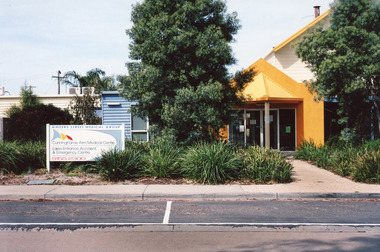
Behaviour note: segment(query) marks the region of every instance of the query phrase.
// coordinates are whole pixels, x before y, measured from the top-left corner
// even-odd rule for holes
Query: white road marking
[[[168,224],[169,222],[170,215],[171,209],[172,201],[167,201],[167,203],[164,217],[162,225],[163,224]]]
[[[134,226],[155,225],[159,226],[164,224],[175,225],[203,226],[280,226],[339,226],[360,227],[365,226],[380,227],[380,223],[319,223],[170,223],[166,223],[0,223],[0,227],[3,226],[127,226],[129,225]]]

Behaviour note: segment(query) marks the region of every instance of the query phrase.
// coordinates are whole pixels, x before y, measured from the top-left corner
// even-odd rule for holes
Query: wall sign
[[[125,138],[124,125],[52,125],[46,124],[46,159],[48,172],[50,172],[50,162],[64,162],[83,161],[81,162],[94,161],[100,157],[102,153],[113,149],[124,150]]]
[[[291,133],[291,126],[286,126],[285,129],[286,129],[286,133]]]
[[[244,125],[240,125],[239,127],[239,131],[242,132],[246,131],[245,130],[245,129]]]

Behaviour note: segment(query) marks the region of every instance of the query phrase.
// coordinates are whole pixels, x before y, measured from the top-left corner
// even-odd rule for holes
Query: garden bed
[[[0,160],[0,184],[26,184],[29,180],[56,179],[55,184],[81,185],[102,184],[260,184],[283,183],[291,182],[292,167],[279,152],[254,146],[240,146],[219,142],[200,142],[185,146],[167,142],[136,143],[127,141],[124,151],[113,150],[103,154],[96,162],[82,163],[52,163],[51,174],[45,174],[47,170],[41,169],[45,163],[45,149],[43,143],[0,143],[0,151],[4,154]]]

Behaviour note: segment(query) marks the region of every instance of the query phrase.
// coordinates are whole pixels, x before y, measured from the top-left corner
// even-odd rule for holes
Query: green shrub
[[[30,141],[26,142],[14,141],[16,142],[4,142],[0,143],[0,168],[8,173],[20,174],[24,172],[30,172],[37,169],[44,168],[46,165],[46,150],[45,143],[37,141],[37,142]]]
[[[367,141],[363,143],[362,148],[367,151],[380,151],[380,138],[372,141]]]
[[[154,144],[151,142],[143,142],[128,140],[126,140],[125,143],[125,149],[127,149],[129,148],[137,150],[143,153],[148,153],[150,145]]]
[[[329,148],[331,149],[329,159],[329,164],[328,162],[329,169],[341,176],[349,176],[351,173],[353,169],[353,164],[355,161],[357,150],[351,146],[347,145],[348,146],[342,146],[339,148]]]
[[[68,111],[63,111],[56,107],[51,104],[47,105],[43,104],[37,104],[39,105],[29,106],[23,107],[22,110],[14,112],[9,119],[7,133],[4,138],[9,141],[20,140],[24,141],[27,140],[45,140],[46,136],[46,123],[55,124],[69,124],[72,118]]]
[[[380,151],[368,151],[370,152],[359,153],[357,154],[357,158],[352,174],[353,179],[356,181],[371,183],[380,183]]]
[[[317,147],[312,140],[308,141],[304,141],[301,143],[294,156],[295,158],[303,160],[315,160]]]
[[[280,183],[285,183],[291,181],[291,176],[293,168],[279,152],[268,149],[264,149],[257,146],[253,146],[246,149],[242,150],[242,155],[244,159],[244,167],[241,173],[241,177],[243,180],[247,179],[250,181],[265,183],[270,181]]]
[[[114,150],[101,154],[103,155],[95,162],[93,166],[93,170],[99,173],[103,177],[108,180],[112,181],[116,181],[134,178],[141,174],[142,169],[145,165],[142,153],[141,151],[130,148],[126,148],[122,151]]]
[[[150,144],[148,152],[145,157],[146,166],[144,170],[144,175],[150,177],[165,178],[172,177],[179,174],[179,165],[178,158],[182,151],[182,149],[172,142],[164,141],[159,142],[155,142],[154,144]]]
[[[14,173],[19,173],[18,169],[18,165],[20,157],[20,151],[16,142],[0,142],[0,171],[9,173],[13,172]]]
[[[326,146],[318,146],[312,141],[314,140],[310,140],[308,141],[303,141],[295,154],[295,158],[303,160],[308,160],[313,162],[317,165],[324,168],[328,167],[330,149]]]
[[[181,168],[183,175],[187,178],[196,180],[203,184],[218,184],[237,178],[238,171],[242,164],[241,160],[238,155],[238,150],[236,146],[231,145],[221,142],[214,142],[210,143],[206,142],[201,142],[193,145],[186,150],[180,160],[182,168]]]
[[[42,141],[29,141],[27,142],[21,143],[19,146],[20,150],[21,158],[20,156],[19,164],[20,168],[24,171],[33,171],[37,169],[44,168],[46,167],[46,143]]]

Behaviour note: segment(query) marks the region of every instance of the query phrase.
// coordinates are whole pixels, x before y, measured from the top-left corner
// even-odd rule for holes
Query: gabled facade
[[[324,144],[324,101],[316,101],[303,82],[314,79],[313,74],[297,56],[295,50],[295,45],[309,29],[317,25],[322,25],[328,27],[330,10],[324,13],[283,42],[274,48],[268,55],[252,64],[248,69],[254,69],[256,75],[252,81],[248,84],[243,93],[247,100],[244,106],[240,107],[235,107],[231,113],[233,119],[228,126],[225,134],[229,141],[246,144],[254,144],[264,147],[269,147],[274,149],[289,150],[295,150],[298,145],[305,139],[311,139],[318,144]]]
[[[279,70],[286,74],[297,82],[302,82],[314,79],[313,73],[307,68],[305,63],[302,62],[300,58],[297,57],[295,50],[295,46],[309,29],[318,25],[321,25],[325,28],[329,27],[329,15],[332,10],[328,10],[301,29],[284,41],[272,49],[264,58],[264,59]]]

